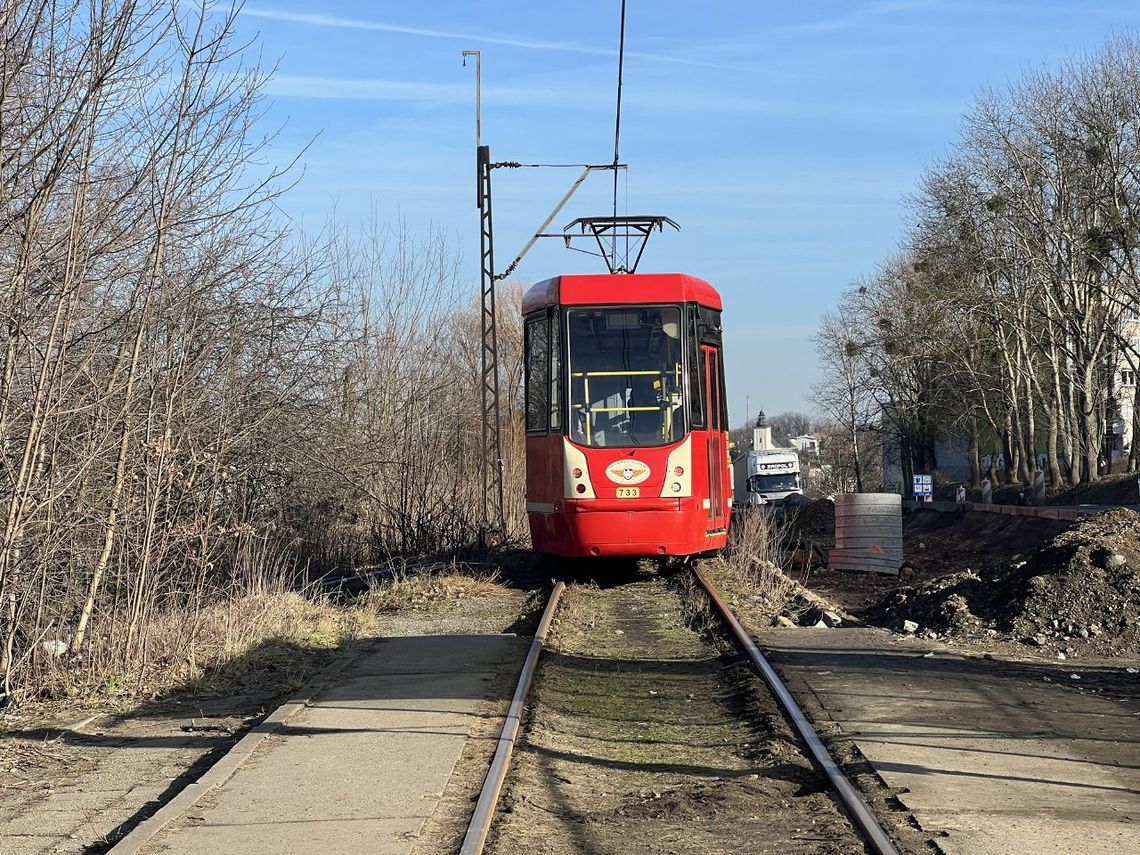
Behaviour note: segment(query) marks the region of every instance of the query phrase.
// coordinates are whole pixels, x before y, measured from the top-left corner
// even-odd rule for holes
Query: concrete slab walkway
[[[1061,664],[985,661],[929,650],[917,642],[877,630],[856,628],[765,631],[759,638],[774,665],[823,731],[852,740],[890,788],[946,853],[966,855],[1140,853],[1140,677],[1133,692],[1124,666],[1092,668],[1073,661]],[[1115,698],[1094,693],[1099,669],[1114,687]]]
[[[273,734],[267,737],[227,781],[214,788],[142,848],[141,852],[216,855],[359,853],[407,855],[442,794],[474,722],[488,704],[490,688],[503,669],[514,670],[524,657],[528,639],[504,636],[438,636],[378,640]]]

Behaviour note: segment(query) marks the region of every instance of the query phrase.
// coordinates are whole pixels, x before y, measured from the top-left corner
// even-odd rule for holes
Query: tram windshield
[[[606,308],[568,310],[570,438],[581,444],[598,447],[662,445],[680,440],[686,434],[682,356],[680,307],[625,306]]]

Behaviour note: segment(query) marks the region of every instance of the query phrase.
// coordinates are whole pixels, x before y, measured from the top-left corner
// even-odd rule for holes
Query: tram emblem
[[[606,475],[611,481],[621,484],[638,484],[643,482],[650,476],[650,468],[643,462],[631,459],[623,459],[611,463],[606,469]]]

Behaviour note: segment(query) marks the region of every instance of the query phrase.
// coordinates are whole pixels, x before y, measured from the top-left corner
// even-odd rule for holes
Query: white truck
[[[800,463],[798,454],[794,451],[786,450],[754,450],[748,452],[746,464],[747,480],[747,500],[749,505],[782,504],[790,495],[803,493],[800,475]]]

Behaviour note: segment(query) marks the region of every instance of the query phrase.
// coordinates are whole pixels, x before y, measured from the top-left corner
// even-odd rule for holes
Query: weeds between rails
[[[864,846],[829,797],[822,779],[799,749],[777,706],[738,655],[729,655],[706,634],[693,630],[690,599],[674,586],[682,574],[669,571],[662,578],[641,567],[619,584],[588,582],[571,584],[536,676],[528,714],[488,851],[504,853],[537,849],[554,853],[589,851],[659,852],[675,844],[696,853],[746,850],[760,838],[785,851],[803,851],[804,830],[810,829],[813,853],[862,853]]]

